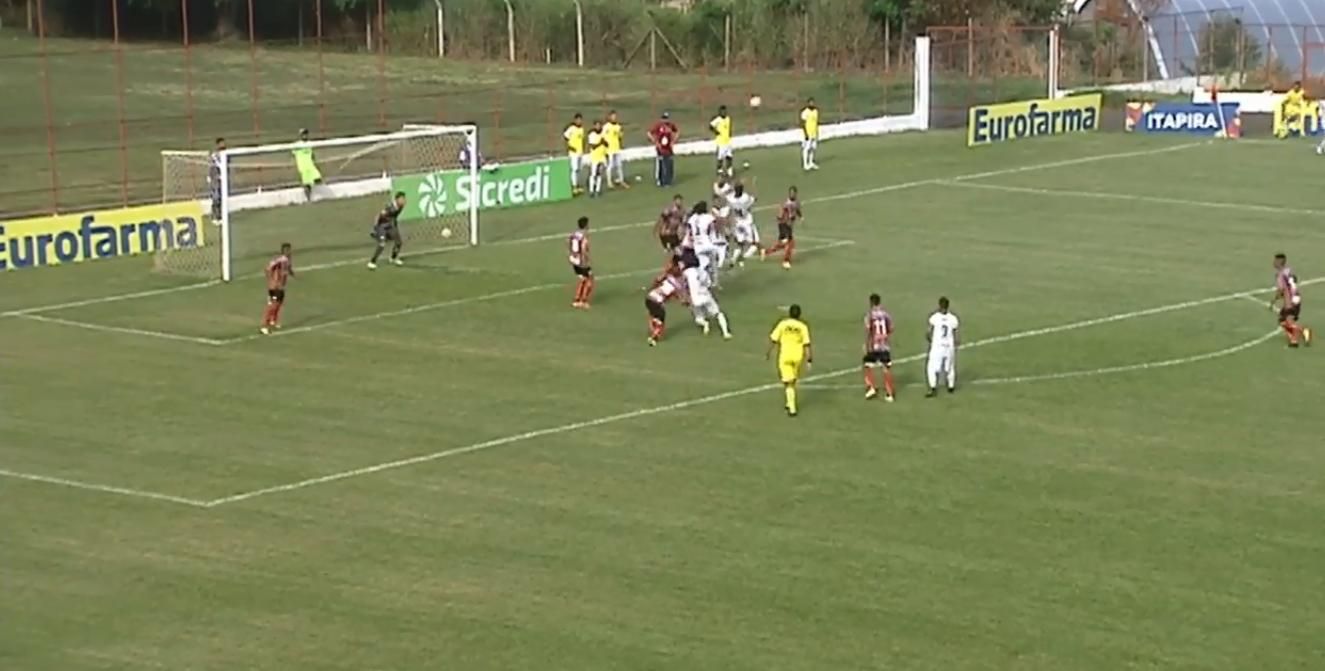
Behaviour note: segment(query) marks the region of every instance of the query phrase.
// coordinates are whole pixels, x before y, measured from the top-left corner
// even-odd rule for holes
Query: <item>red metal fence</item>
[[[321,137],[398,129],[404,123],[474,121],[483,127],[484,154],[495,158],[560,151],[562,129],[575,111],[593,117],[616,108],[627,126],[630,144],[642,144],[645,126],[666,109],[690,137],[700,135],[718,104],[733,105],[739,132],[795,125],[796,113],[808,97],[816,97],[827,121],[911,112],[913,81],[908,51],[898,50],[871,64],[841,57],[840,45],[826,45],[818,52],[804,48],[782,69],[757,68],[738,54],[723,55],[727,66],[682,68],[665,58],[653,68],[646,57],[608,69],[584,69],[548,63],[468,61],[407,54],[394,47],[379,10],[366,43],[362,33],[351,43],[322,11],[323,0],[314,0],[306,35],[298,41],[263,41],[254,26],[254,0],[250,0],[246,34],[236,40],[199,42],[189,31],[188,1],[180,0],[179,42],[135,42],[125,39],[118,1],[104,0],[111,9],[110,40],[63,39],[49,36],[41,0],[37,0],[32,37],[0,41],[0,68],[8,76],[6,112],[0,119],[0,218],[147,202],[161,199],[161,150],[208,149],[216,137],[224,136],[232,146],[291,140],[302,127]],[[765,103],[757,110],[744,106],[757,93]]]

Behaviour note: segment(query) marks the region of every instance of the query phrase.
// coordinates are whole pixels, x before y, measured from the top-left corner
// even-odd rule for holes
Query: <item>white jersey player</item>
[[[720,201],[724,206],[728,203],[734,191],[734,184],[729,180],[725,174],[719,173],[713,186],[713,194],[716,200]]]
[[[929,345],[927,361],[927,378],[929,389],[927,396],[932,397],[936,395],[940,375],[944,375],[948,392],[954,392],[956,379],[955,361],[959,340],[958,332],[959,322],[957,316],[950,311],[948,298],[942,296],[938,302],[938,310],[930,315],[928,320],[929,330],[927,334]]]
[[[715,263],[711,267],[711,280],[715,288],[720,288],[719,279],[720,269],[726,266],[729,250],[729,240],[731,228],[731,209],[724,198],[715,195],[712,201],[710,211],[714,218],[714,241],[716,249]]]
[[[687,267],[683,272],[696,324],[700,327],[706,336],[710,331],[709,318],[715,318],[725,339],[732,339],[727,320],[712,292],[711,281],[707,273],[696,267]]]
[[[755,199],[754,195],[745,190],[744,185],[738,182],[734,185],[732,194],[728,200],[730,212],[730,219],[735,249],[733,253],[733,262],[743,268],[744,259],[759,255],[759,236],[753,217]]]
[[[704,274],[708,275],[711,282],[716,283],[716,268],[719,256],[721,252],[717,243],[719,233],[715,216],[710,212],[708,203],[701,201],[694,206],[686,224],[687,230],[686,234],[688,246],[693,249],[699,260],[699,268]]]

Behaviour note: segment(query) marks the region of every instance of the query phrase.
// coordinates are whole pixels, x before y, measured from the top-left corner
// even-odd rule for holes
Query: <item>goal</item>
[[[212,219],[202,244],[197,248],[158,252],[154,267],[162,272],[230,280],[261,271],[265,260],[276,253],[283,242],[293,243],[302,263],[348,263],[372,246],[368,236],[377,215],[395,188],[407,189],[407,205],[400,219],[407,246],[406,255],[430,252],[464,243],[479,244],[478,201],[470,199],[463,208],[446,207],[446,193],[434,192],[438,186],[465,179],[477,182],[479,165],[468,157],[478,156],[478,126],[472,125],[410,125],[396,132],[230,148],[220,151],[162,151],[163,202],[199,200]],[[318,172],[301,171],[296,164],[297,154],[312,162]],[[306,178],[321,178],[305,189]]]

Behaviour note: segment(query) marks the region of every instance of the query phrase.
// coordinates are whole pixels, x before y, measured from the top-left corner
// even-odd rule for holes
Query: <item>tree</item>
[[[1198,39],[1200,46],[1198,72],[1193,74],[1199,74],[1213,72],[1217,73],[1244,72],[1255,69],[1261,64],[1262,52],[1260,44],[1247,30],[1240,18],[1229,16],[1214,17],[1202,27]]]

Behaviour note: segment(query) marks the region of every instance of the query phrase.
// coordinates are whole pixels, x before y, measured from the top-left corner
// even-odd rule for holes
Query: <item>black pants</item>
[[[667,187],[672,185],[674,181],[674,155],[656,156],[655,177],[656,184],[661,187]]]

